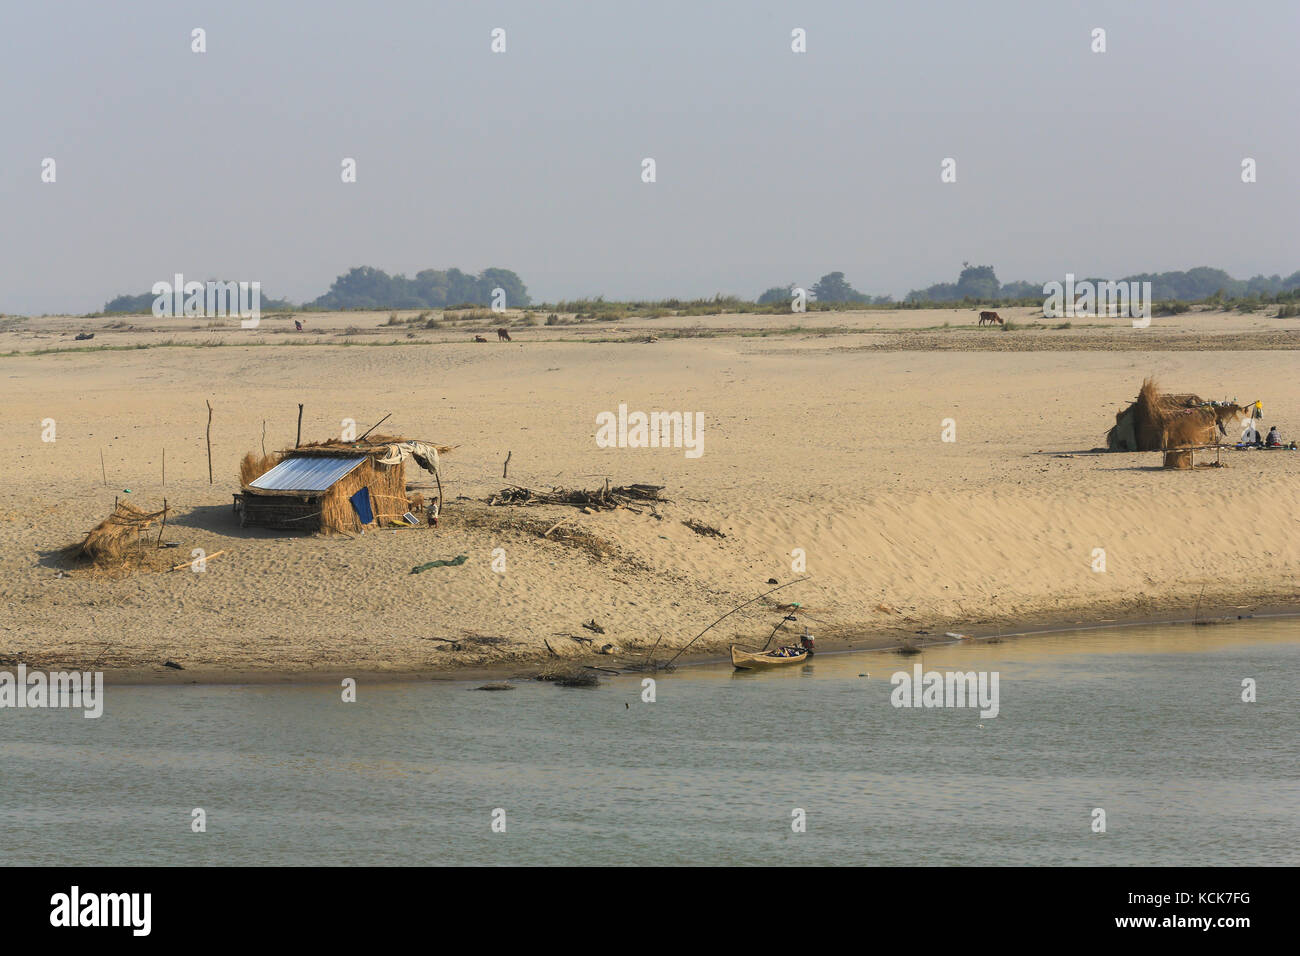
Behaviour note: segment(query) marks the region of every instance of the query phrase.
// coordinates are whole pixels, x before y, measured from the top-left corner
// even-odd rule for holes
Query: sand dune
[[[0,471],[0,658],[156,670],[168,658],[185,664],[184,679],[236,673],[441,672],[471,665],[523,666],[555,653],[599,661],[573,634],[615,644],[618,655],[679,646],[727,608],[797,576],[791,552],[803,548],[809,580],[772,596],[806,603],[819,643],[868,642],[921,631],[990,631],[1027,623],[1156,615],[1191,608],[1295,603],[1300,556],[1300,452],[1225,452],[1226,470],[1161,471],[1158,454],[1090,454],[1144,375],[1155,373],[1171,389],[1265,403],[1265,420],[1291,439],[1300,427],[1300,390],[1287,320],[1193,313],[1140,332],[1103,322],[1024,332],[940,330],[957,312],[803,316],[823,331],[792,330],[790,317],[746,316],[520,329],[513,344],[472,345],[461,329],[418,333],[423,345],[382,327],[384,315],[311,316],[321,342],[342,343],[349,325],[394,346],[154,348],[27,354],[71,343],[71,331],[100,323],[93,345],[210,341],[212,329],[109,331],[104,320],[35,319],[0,332],[0,396],[0,436],[11,453]],[[336,435],[346,417],[366,426],[393,411],[383,429],[461,446],[444,461],[449,502],[439,530],[370,532],[360,539],[310,537],[239,528],[230,508],[241,455],[266,447],[292,445],[298,401],[305,404],[304,440]],[[185,561],[194,548],[228,552],[201,574],[63,575],[56,551],[106,515],[125,488],[141,506],[176,508],[165,535]],[[486,507],[510,452],[510,482],[537,487],[662,483],[672,503],[641,513]],[[595,415],[619,407],[704,413],[704,455],[690,460],[681,449],[597,448]],[[761,605],[731,618],[695,647],[703,654],[764,637],[781,615]],[[942,336],[942,346],[878,348],[881,335]],[[208,485],[204,400],[214,403],[214,484]],[[1199,338],[1201,349],[1162,349],[1149,332]],[[412,565],[464,553],[467,564],[410,575]],[[681,523],[688,517],[721,528],[726,538],[699,536]],[[712,335],[674,338],[664,330],[700,326]],[[993,336],[1039,340],[1009,352]],[[42,420],[55,419],[57,441],[41,442]],[[955,421],[956,442],[940,440],[944,419]],[[496,547],[505,549],[505,574],[490,567]],[[570,520],[546,540],[537,532],[568,515]],[[1105,549],[1106,572],[1093,571],[1094,548]],[[259,329],[257,340],[285,342],[283,332]],[[580,627],[593,618],[607,630],[603,638]]]

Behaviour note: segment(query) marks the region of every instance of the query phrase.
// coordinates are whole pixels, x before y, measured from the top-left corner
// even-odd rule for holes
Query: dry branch
[[[665,502],[669,500],[661,495],[664,486],[640,483],[627,486],[606,487],[590,490],[553,487],[549,492],[537,491],[524,487],[510,485],[488,498],[488,504],[521,506],[540,505],[566,505],[603,510],[612,510],[635,501]]]

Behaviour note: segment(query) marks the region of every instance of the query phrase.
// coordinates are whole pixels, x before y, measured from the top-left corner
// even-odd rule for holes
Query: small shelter
[[[1108,451],[1164,451],[1164,430],[1167,420],[1175,413],[1184,409],[1196,408],[1207,404],[1196,394],[1161,394],[1155,379],[1146,378],[1136,399],[1116,414],[1116,423],[1106,434]]]
[[[1259,402],[1248,408],[1232,402],[1205,401],[1195,394],[1162,394],[1153,378],[1146,378],[1135,401],[1116,414],[1116,424],[1107,432],[1107,446],[1109,451],[1162,451],[1165,468],[1187,469],[1195,466],[1194,451],[1212,448],[1217,452],[1227,432],[1224,423],[1248,414],[1258,418],[1263,412]]]
[[[441,504],[441,484],[438,470],[439,456],[452,448],[423,441],[378,435],[359,441],[334,440],[299,446],[259,461],[250,455],[241,470],[242,492],[234,495],[234,507],[242,525],[316,532],[358,532],[369,526],[411,526],[406,516],[423,510],[423,496],[417,492],[408,495],[405,466],[410,460],[434,476],[439,492],[431,510],[434,515]]]

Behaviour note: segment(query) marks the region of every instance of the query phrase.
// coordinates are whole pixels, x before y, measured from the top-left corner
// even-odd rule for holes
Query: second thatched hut
[[[1108,451],[1163,451],[1165,446],[1164,430],[1170,417],[1181,410],[1200,407],[1207,404],[1196,394],[1165,394],[1161,392],[1154,378],[1147,377],[1143,382],[1137,398],[1130,404],[1116,414],[1116,424],[1106,433]]]

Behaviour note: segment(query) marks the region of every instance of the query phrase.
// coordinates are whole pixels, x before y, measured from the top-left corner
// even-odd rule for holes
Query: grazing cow
[[[1004,325],[1004,321],[996,311],[981,311],[978,324],[983,327],[986,323],[991,324]]]
[[[498,341],[511,341],[511,338],[507,329],[503,327],[496,330],[498,337]]]
[[[476,335],[473,340],[477,343],[486,343],[489,341],[482,336]]]

